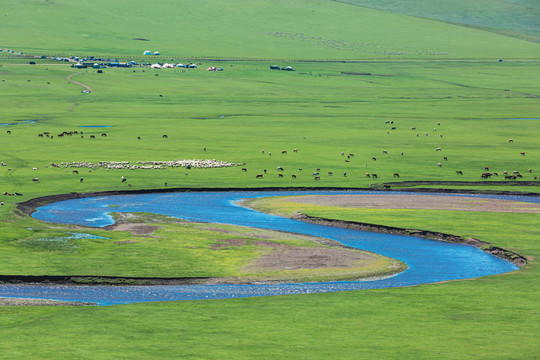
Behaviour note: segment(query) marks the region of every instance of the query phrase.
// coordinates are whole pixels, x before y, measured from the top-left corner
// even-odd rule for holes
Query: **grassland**
[[[0,124],[0,141],[0,191],[22,196],[0,195],[1,272],[71,274],[100,269],[101,274],[170,275],[181,272],[154,266],[165,256],[185,274],[231,276],[236,265],[202,249],[227,235],[185,225],[180,231],[187,241],[201,243],[189,256],[175,259],[171,252],[180,250],[180,245],[153,247],[148,239],[135,245],[153,256],[127,258],[105,239],[73,242],[79,249],[36,249],[34,239],[62,236],[73,228],[42,223],[16,211],[16,203],[39,196],[92,191],[217,187],[368,187],[396,181],[479,181],[488,166],[497,185],[465,185],[469,190],[536,191],[537,186],[523,186],[540,172],[538,62],[523,59],[540,58],[540,44],[466,27],[328,1],[162,1],[158,3],[125,1],[0,1],[1,47],[36,55],[116,56],[141,61],[143,50],[162,51],[159,60],[197,61],[198,70],[104,69],[102,75],[90,69],[74,70],[67,63],[32,59],[0,53]],[[497,214],[426,211],[309,209],[307,214],[472,236],[527,256],[530,264],[516,273],[467,281],[371,291],[265,298],[146,304],[94,308],[6,307],[0,308],[0,349],[5,358],[290,358],[531,359],[539,357],[537,214]],[[102,170],[54,168],[50,163],[73,162],[176,160],[180,158],[223,160],[246,165],[221,169]],[[502,171],[519,171],[524,177],[511,185],[502,180]],[[269,64],[292,65],[296,72],[270,71]],[[250,248],[234,249],[238,261],[251,258]],[[114,232],[111,241],[133,240],[133,234]],[[491,10],[495,19],[506,13],[499,1]],[[162,235],[172,238],[173,225],[163,225]],[[511,30],[535,37],[525,22],[522,29]],[[224,72],[204,72],[207,66],[224,67]],[[74,80],[93,89],[87,95]],[[85,133],[58,138],[63,131]],[[284,167],[284,178],[278,178],[277,166]],[[311,174],[321,168],[318,182]],[[311,58],[330,62],[302,62]],[[254,176],[268,169],[262,180]],[[37,136],[48,131],[54,138]],[[98,235],[105,231],[83,230]],[[89,125],[107,128],[80,128]]]
[[[540,42],[540,30],[537,26],[540,14],[534,0],[515,0],[510,2],[502,0],[484,0],[469,2],[456,0],[450,1],[438,0],[434,1],[422,0],[408,1],[404,3],[385,0],[340,0],[347,3],[390,12],[404,14],[466,26],[470,26],[478,29],[516,37],[536,42]]]

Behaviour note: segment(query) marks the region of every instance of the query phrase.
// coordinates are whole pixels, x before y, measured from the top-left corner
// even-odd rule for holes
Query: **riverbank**
[[[405,181],[401,182],[395,182],[375,184],[368,188],[336,187],[220,187],[213,187],[193,188],[181,187],[149,189],[123,190],[100,191],[80,193],[74,192],[70,193],[49,195],[37,197],[17,204],[17,209],[23,213],[31,215],[40,207],[52,203],[67,200],[104,196],[162,193],[187,192],[255,191],[371,191],[421,192],[457,194],[479,194],[502,195],[531,196],[540,196],[540,193],[516,191],[504,191],[500,190],[492,191],[487,191],[468,189],[422,188],[409,188],[410,186],[429,185],[439,185],[448,186],[452,185],[475,186],[484,186],[503,185],[538,186],[538,182],[526,181],[517,182],[501,181],[487,181],[475,182],[467,181],[463,182],[457,181]]]

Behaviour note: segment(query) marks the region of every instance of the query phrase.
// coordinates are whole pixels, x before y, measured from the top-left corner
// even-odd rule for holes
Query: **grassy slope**
[[[29,53],[96,55],[104,54],[140,56],[144,50],[160,51],[165,57],[215,56],[224,57],[345,59],[380,57],[402,52],[408,57],[429,56],[442,53],[449,57],[539,57],[539,48],[532,50],[529,43],[490,33],[448,24],[323,0],[276,1],[246,0],[232,2],[223,0],[189,1],[164,0],[157,4],[139,1],[136,5],[130,0],[80,2],[35,0],[20,2],[1,0],[0,30],[3,35],[1,47]],[[135,38],[144,38],[152,41],[139,41]]]
[[[351,174],[346,178],[322,176],[319,186],[366,186],[372,182],[363,173],[376,171],[384,182],[397,170],[406,179],[456,180],[455,169],[463,169],[465,180],[477,180],[485,165],[500,170],[539,170],[536,121],[500,120],[506,118],[538,118],[538,65],[526,64],[294,64],[297,73],[267,72],[268,64],[218,64],[227,68],[221,74],[202,72],[146,74],[107,70],[102,79],[92,72],[75,77],[95,88],[91,95],[81,96],[80,88],[63,80],[72,70],[54,65],[28,67],[3,56],[0,89],[1,123],[29,119],[47,118],[35,124],[1,127],[13,131],[11,138],[1,131],[0,159],[14,169],[0,168],[0,190],[25,194],[20,198],[2,197],[6,204],[0,208],[2,240],[17,238],[38,221],[12,216],[15,201],[61,192],[119,189],[121,172],[84,172],[85,183],[62,171],[43,168],[51,161],[102,160],[167,160],[182,157],[209,157],[248,163],[248,174],[232,169],[191,171],[186,178],[184,169],[159,173],[131,172],[127,175],[134,188],[159,187],[166,181],[175,186],[242,186],[315,185],[310,175],[314,168]],[[92,358],[152,357],[167,358],[288,358],[302,356],[313,358],[434,358],[533,358],[538,354],[537,275],[533,262],[530,269],[505,276],[411,288],[303,296],[199,302],[143,304],[102,308],[4,308],[0,310],[1,349],[6,358],[57,358],[60,350],[65,357]],[[175,1],[127,6],[125,1],[81,3],[58,0],[53,5],[45,1],[1,1],[2,46],[38,53],[99,53],[137,55],[148,48],[174,57],[211,55],[240,57],[341,58],[378,57],[386,51],[445,51],[451,57],[537,57],[540,49],[535,44],[455,26],[325,2],[214,2],[180,3],[181,9],[173,12]],[[519,220],[520,232],[502,228],[499,241],[528,255],[536,252],[534,220]],[[109,137],[90,142],[79,139],[37,139],[36,133],[46,131],[80,130],[77,125],[110,125]],[[483,230],[474,226],[466,232],[491,239],[498,234],[488,226],[498,219],[480,220]],[[275,166],[307,170],[296,180],[276,178]],[[391,77],[341,76],[342,71],[395,75]],[[339,41],[379,44],[337,49]],[[272,172],[261,182],[255,182],[254,174],[266,167]],[[355,152],[355,159],[346,165],[339,152]],[[279,31],[297,35],[278,38],[264,33]],[[431,131],[441,121],[442,140]],[[439,170],[436,165],[446,154],[450,160]],[[409,129],[415,125],[423,135],[417,139]],[[399,128],[387,136],[392,119]],[[272,157],[260,155],[262,149],[275,153]],[[287,157],[276,156],[283,149],[290,149]],[[37,185],[28,180],[37,175],[42,179]],[[134,37],[150,38],[152,42],[137,42]],[[171,142],[160,139],[165,130]],[[326,25],[336,18],[339,26]],[[383,160],[382,148],[390,152]],[[98,135],[103,129],[87,130]],[[443,221],[429,226],[444,227]],[[443,154],[434,151],[443,145]],[[506,140],[514,138],[513,148]]]
[[[538,42],[540,41],[540,30],[537,25],[540,20],[540,9],[536,0],[481,0],[472,2],[461,0],[419,0],[400,2],[389,0],[339,0],[342,2],[390,12],[404,14],[469,26],[485,30]]]

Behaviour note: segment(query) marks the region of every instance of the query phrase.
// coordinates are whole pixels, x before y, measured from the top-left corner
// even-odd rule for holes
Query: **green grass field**
[[[198,62],[199,69],[151,69],[139,66],[128,69],[72,69],[68,63],[0,53],[0,125],[0,142],[0,209],[0,274],[52,274],[80,275],[98,269],[101,276],[238,276],[239,268],[253,257],[253,247],[231,249],[232,257],[207,250],[209,245],[229,236],[192,225],[166,224],[158,232],[163,239],[120,245],[111,243],[135,239],[130,233],[83,229],[93,234],[112,238],[50,242],[44,247],[35,241],[42,238],[61,239],[72,227],[42,223],[16,211],[17,203],[40,196],[92,191],[219,187],[229,188],[302,187],[366,188],[399,181],[447,181],[482,182],[481,174],[489,170],[496,184],[450,184],[443,187],[490,191],[538,192],[540,169],[540,107],[539,103],[540,45],[536,42],[538,6],[526,1],[455,4],[452,9],[418,0],[395,10],[388,3],[350,0],[351,4],[333,1],[162,1],[158,3],[134,1],[0,0],[0,48],[37,56],[97,56],[144,61]],[[537,215],[383,210],[346,211],[309,208],[308,214],[402,227],[410,227],[474,237],[528,256],[529,265],[515,273],[472,280],[397,289],[280,297],[75,308],[45,307],[0,307],[0,350],[5,358],[197,358],[484,359],[538,359],[538,238]],[[245,165],[213,169],[122,170],[57,168],[50,163],[116,161],[169,161],[179,159],[215,159]],[[524,177],[505,183],[503,172],[518,172]],[[294,67],[294,72],[270,70],[272,64]],[[161,57],[142,57],[143,50],[161,51]],[[162,267],[164,257],[175,264],[175,269]],[[209,65],[224,68],[222,72],[204,71]],[[77,81],[92,89],[85,95]],[[277,166],[285,168],[283,179],[278,177]],[[483,12],[472,21],[464,15]],[[63,131],[79,133],[58,137]],[[37,137],[47,131],[54,137]],[[263,179],[255,178],[267,168]],[[180,234],[185,243],[174,241]],[[442,187],[423,183],[420,187]]]

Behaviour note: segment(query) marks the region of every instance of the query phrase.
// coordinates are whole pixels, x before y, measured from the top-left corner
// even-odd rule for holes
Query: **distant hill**
[[[144,50],[159,51],[162,56],[182,57],[253,58],[278,59],[329,59],[399,58],[524,57],[540,57],[540,45],[513,38],[462,26],[327,0],[161,0],[157,2],[137,0],[100,0],[84,1],[62,0],[28,0],[22,1],[0,0],[0,47],[36,54],[97,55],[119,55],[142,56]],[[451,9],[441,6],[439,12],[448,14],[447,19],[453,19]],[[483,0],[482,11],[495,11]],[[428,0],[415,0],[424,3],[423,8],[428,9]],[[368,0],[349,0],[355,3],[368,3]]]
[[[342,2],[380,10],[437,20],[468,26],[540,43],[540,1],[536,0],[418,0],[397,1],[393,0],[335,0]]]

